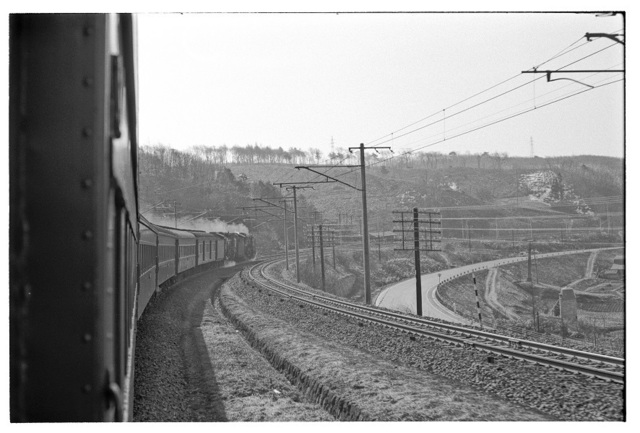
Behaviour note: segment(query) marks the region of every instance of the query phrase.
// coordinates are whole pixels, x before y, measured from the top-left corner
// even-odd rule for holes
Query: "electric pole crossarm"
[[[309,168],[307,167],[314,168],[358,168],[361,166],[359,165],[310,165],[306,166],[295,166],[296,169],[305,168]]]
[[[263,209],[255,207],[248,207],[250,208],[245,208],[248,209],[258,211],[260,211],[269,215],[273,217],[281,219],[280,218],[282,217],[279,215],[277,215],[269,212]],[[270,206],[266,206],[264,207],[268,207]]]
[[[309,184],[328,183],[326,182],[307,182],[303,181],[303,182],[280,183],[273,183],[273,185],[278,185],[276,186],[282,187],[283,185],[288,186],[288,185],[295,186],[303,184]],[[296,187],[298,189],[303,189],[303,187]],[[313,189],[313,187],[304,187],[305,188],[309,188]]]
[[[271,203],[264,199],[260,198],[253,198],[252,200],[256,201],[260,201],[268,204],[272,206],[269,207],[276,207],[284,210],[284,207],[282,206]]]
[[[586,41],[591,41],[592,38],[598,38],[602,37],[610,39],[614,41],[623,45],[625,45],[625,42],[618,39],[616,37],[623,36],[625,35],[619,34],[595,33],[586,33],[584,37],[588,40]]]
[[[280,201],[287,200],[293,200],[293,197],[291,196],[285,196],[281,197],[260,197],[259,199],[264,200],[276,200]],[[259,198],[254,198],[251,200],[259,200],[257,199]]]
[[[252,206],[239,207],[236,209],[252,209],[269,208],[274,207],[274,205],[269,206],[259,205],[261,206],[256,205]]]
[[[599,69],[601,70],[533,70],[521,71],[521,73],[542,73],[546,74],[555,73],[617,73],[626,72],[622,70],[605,69],[605,70]]]
[[[364,146],[360,146],[356,147],[350,147],[347,149],[351,152],[353,150],[367,149],[382,150],[386,149],[391,151],[391,147],[386,147],[372,146],[368,147]]]
[[[268,220],[254,226],[253,229],[254,229],[264,224],[273,222],[277,221],[281,221],[283,219],[270,219],[272,220]]]
[[[295,168],[299,169],[302,168],[310,171],[314,173],[318,174],[327,178],[327,180],[322,182],[309,182],[312,183],[332,183],[337,182],[359,191],[361,191],[362,190],[354,186],[325,174],[307,166],[302,166],[298,167]]]
[[[575,80],[571,78],[561,78],[551,79],[551,74],[566,73],[615,73],[626,72],[623,70],[544,70],[540,71],[533,69],[535,70],[521,71],[521,73],[545,73],[547,77],[547,82],[551,82],[555,81],[564,80],[572,81],[579,84],[592,88],[596,88],[594,86]]]

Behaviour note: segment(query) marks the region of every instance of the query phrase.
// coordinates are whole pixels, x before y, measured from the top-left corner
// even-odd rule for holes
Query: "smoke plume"
[[[208,232],[237,232],[246,234],[250,233],[248,229],[244,224],[227,223],[218,219],[210,220],[199,219],[190,221],[185,218],[178,218],[177,223],[177,229],[198,230]],[[175,219],[154,215],[150,215],[146,218],[152,223],[163,226],[173,228],[175,227]]]

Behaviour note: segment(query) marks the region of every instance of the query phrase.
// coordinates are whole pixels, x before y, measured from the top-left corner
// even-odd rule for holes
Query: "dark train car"
[[[244,259],[245,255],[245,251],[246,235],[242,233],[235,233],[236,240],[236,254],[235,259],[236,261],[240,261]]]
[[[250,259],[254,258],[256,253],[255,244],[255,240],[253,236],[249,235],[247,235],[245,242],[245,259]]]
[[[164,228],[173,234],[176,238],[176,248],[175,253],[176,273],[180,273],[190,269],[196,266],[196,237],[190,231],[178,229],[173,229],[165,227]]]
[[[137,319],[141,316],[146,306],[156,291],[158,286],[158,235],[151,224],[147,221],[141,218],[139,224],[140,233],[139,237],[138,250],[139,278],[139,290],[137,312]]]
[[[224,259],[229,261],[234,260],[235,256],[236,246],[236,241],[235,237],[233,237],[231,233],[217,233],[224,238]]]
[[[136,318],[137,271],[136,264],[138,233],[135,21],[131,15],[101,14],[14,14],[9,16],[10,28],[10,342],[10,418],[12,422],[89,421],[126,420],[130,413],[129,399],[133,376],[132,368]]]
[[[152,225],[152,228],[156,233],[158,237],[158,261],[157,259],[158,275],[157,286],[158,286],[176,274],[176,258],[177,238],[175,234],[168,229],[158,226]]]
[[[228,255],[231,259],[229,260],[242,261],[253,257],[255,253],[253,241],[253,237],[247,234],[243,233],[226,233],[227,237],[229,238],[229,242],[232,246]]]
[[[158,276],[157,281],[158,286],[172,277],[176,275],[176,244],[177,238],[175,234],[166,228],[151,224],[152,231],[153,229],[158,236],[157,267],[157,272]]]
[[[226,251],[227,238],[220,233],[211,233],[214,237],[215,241],[215,245],[214,260],[222,265],[224,263]]]
[[[215,236],[209,233],[201,231],[192,231],[192,233],[196,238],[197,245],[196,266],[214,261],[215,237]]]

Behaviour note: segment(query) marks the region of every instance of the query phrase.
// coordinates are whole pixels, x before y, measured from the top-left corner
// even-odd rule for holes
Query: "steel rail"
[[[367,311],[373,314],[385,316],[438,328],[444,328],[454,332],[474,337],[501,341],[509,345],[514,345],[523,346],[532,349],[545,351],[551,353],[587,360],[593,362],[597,362],[609,364],[620,367],[625,367],[625,359],[596,353],[586,352],[574,349],[537,342],[488,332],[435,321],[423,318],[409,316],[394,312],[381,310],[378,308],[365,306],[320,295],[310,295],[305,291],[298,288],[269,278],[263,272],[263,277],[271,281],[272,283],[304,295],[309,296],[319,297],[331,302],[350,308]],[[265,264],[265,268],[276,263],[278,261],[274,261]]]
[[[395,313],[383,311],[370,307],[366,307],[320,295],[312,294],[293,286],[274,280],[266,275],[265,269],[280,260],[271,260],[256,264],[249,271],[249,275],[253,281],[262,286],[290,298],[342,314],[348,315],[408,332],[459,345],[467,345],[488,352],[512,358],[549,366],[558,369],[587,375],[618,383],[624,383],[624,373],[609,371],[533,354],[469,339],[464,337],[453,336],[412,326],[390,321],[383,318],[374,317],[343,309],[362,310],[383,317],[397,319],[438,329],[443,329],[461,334],[467,337],[478,338],[511,344],[515,343],[513,338],[486,332],[478,332],[474,330],[406,316]],[[521,349],[523,344],[532,343],[530,347],[537,346],[543,347],[546,352],[579,358],[591,361],[610,363],[617,366],[624,366],[624,360],[617,358],[548,345],[524,340],[514,339],[518,342],[517,349]],[[253,275],[253,271],[260,267],[260,277],[266,280],[271,286],[260,281]],[[296,296],[274,287],[273,285],[303,295]],[[344,308],[327,305],[327,302],[337,304]],[[603,356],[608,361],[600,361]]]

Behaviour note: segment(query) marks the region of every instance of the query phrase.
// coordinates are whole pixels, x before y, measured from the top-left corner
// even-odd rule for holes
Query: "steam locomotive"
[[[125,421],[130,419],[137,321],[160,284],[179,274],[251,257],[255,251],[251,235],[199,232],[157,226],[142,218],[138,212],[136,33],[136,19],[128,14],[16,14],[10,16],[10,417],[12,422],[48,422]]]

